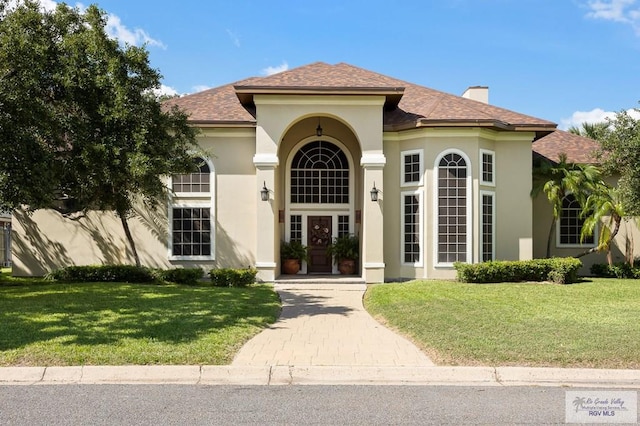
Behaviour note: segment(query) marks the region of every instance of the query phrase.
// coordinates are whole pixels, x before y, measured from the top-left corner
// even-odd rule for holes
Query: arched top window
[[[467,178],[469,174],[466,159],[455,151],[444,155],[438,163],[437,194],[437,264],[452,264],[457,261],[466,262],[470,261],[470,226],[469,219],[471,212],[468,211],[470,198]]]
[[[190,174],[174,175],[172,178],[172,188],[174,192],[181,193],[203,193],[210,192],[210,179],[211,171],[209,166],[203,158],[198,157],[193,159],[198,171]]]
[[[294,156],[291,167],[291,203],[332,204],[349,203],[349,164],[346,154],[335,144],[325,141],[314,141],[303,146]]]
[[[448,177],[453,178],[458,178],[462,179],[467,177],[467,165],[465,159],[460,155],[456,153],[450,153],[443,156],[439,163],[440,178],[444,178]]]

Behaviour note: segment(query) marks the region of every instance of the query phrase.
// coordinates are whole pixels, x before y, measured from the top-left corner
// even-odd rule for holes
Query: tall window
[[[170,258],[178,260],[209,260],[214,258],[214,238],[215,234],[213,212],[213,173],[208,163],[202,158],[194,159],[199,171],[189,174],[172,176],[172,187],[174,194],[170,211]]]
[[[290,215],[290,241],[292,242],[296,241],[297,242],[302,242],[302,215]]]
[[[291,203],[322,204],[342,204],[349,203],[349,165],[346,155],[339,147],[332,143],[324,141],[315,141],[307,144],[296,153],[293,159],[291,169]]]
[[[402,199],[402,262],[417,265],[421,264],[422,229],[421,224],[421,192],[402,192]]]
[[[444,264],[449,264],[457,261],[466,262],[470,260],[468,254],[469,243],[468,238],[470,230],[468,226],[468,179],[469,174],[466,160],[462,156],[456,153],[448,153],[441,158],[437,166],[437,232],[438,236],[437,245],[437,263]]]
[[[481,220],[482,238],[482,261],[484,262],[494,260],[495,256],[495,196],[495,192],[481,191],[482,208],[481,212],[482,216]]]
[[[593,235],[588,237],[581,241],[581,233],[584,222],[584,219],[579,216],[582,210],[580,205],[573,194],[569,194],[562,200],[562,209],[560,219],[559,218],[558,241],[559,245],[571,246],[584,245],[594,245],[595,240]]]
[[[413,150],[411,151],[403,151],[401,154],[401,162],[402,166],[401,183],[402,186],[417,186],[422,185],[423,167],[422,150]]]

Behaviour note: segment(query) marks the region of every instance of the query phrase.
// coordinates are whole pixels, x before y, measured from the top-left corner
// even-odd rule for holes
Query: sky
[[[585,122],[598,122],[618,111],[639,107],[640,83],[640,0],[429,0],[396,2],[380,0],[327,0],[319,1],[289,0],[99,0],[95,3],[109,15],[108,32],[123,43],[146,45],[152,66],[163,74],[162,92],[182,95],[256,76],[263,76],[319,61],[332,64],[344,62],[402,80],[458,95],[470,86],[489,86],[491,104],[558,123],[562,129]],[[44,8],[55,5],[55,0],[40,0]],[[89,4],[75,3],[71,0],[67,3],[81,8]]]

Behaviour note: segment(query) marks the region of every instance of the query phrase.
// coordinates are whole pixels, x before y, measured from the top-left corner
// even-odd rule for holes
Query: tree
[[[597,251],[606,251],[608,263],[612,265],[611,248],[611,244],[618,233],[623,219],[625,215],[617,189],[610,186],[603,182],[596,184],[588,196],[584,205],[582,215],[584,219],[581,235],[582,240],[587,237],[593,235],[596,225],[600,224],[597,246],[589,249],[576,257],[581,257]]]
[[[634,118],[626,111],[621,111],[612,119],[608,120],[609,130],[599,139],[602,148],[601,159],[604,170],[609,174],[619,174],[618,188],[621,202],[625,212],[630,216],[640,217],[640,120]],[[636,113],[640,111],[635,109]]]
[[[584,165],[567,162],[567,157],[564,153],[559,155],[559,160],[556,164],[544,159],[533,168],[533,188],[530,196],[535,197],[544,192],[553,208],[553,217],[548,236],[546,256],[551,258],[551,245],[556,224],[562,214],[562,204],[564,199],[569,193],[573,194],[580,205],[584,207],[588,195],[597,183],[603,180],[598,168],[592,165]]]
[[[568,132],[574,134],[596,140],[598,140],[604,136],[608,130],[609,124],[606,122],[591,123],[587,122],[583,122],[580,127],[573,126],[569,127]]]
[[[164,110],[153,93],[160,85],[161,74],[150,67],[146,49],[133,46],[122,46],[107,35],[105,13],[93,5],[83,12],[60,3],[54,12],[43,11],[33,0],[24,0],[9,11],[8,0],[0,0],[0,155],[7,160],[0,164],[0,208],[16,208],[26,204],[29,210],[51,207],[53,202],[62,197],[73,201],[73,211],[112,210],[119,216],[137,266],[140,262],[127,221],[138,198],[153,206],[164,199],[167,193],[163,177],[193,171],[192,151],[195,147],[195,130],[187,124],[187,115],[176,109]]]

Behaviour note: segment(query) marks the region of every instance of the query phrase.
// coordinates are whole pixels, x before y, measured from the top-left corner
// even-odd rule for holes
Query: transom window
[[[422,150],[415,150],[411,151],[404,151],[401,153],[402,169],[402,180],[401,182],[402,186],[414,186],[422,184],[423,167],[422,156]]]
[[[593,245],[595,240],[593,235],[586,237],[581,241],[581,231],[584,223],[584,219],[580,217],[582,209],[579,203],[573,194],[569,194],[562,200],[562,209],[559,224],[559,235],[558,237],[560,245]]]
[[[495,186],[495,155],[493,151],[484,150],[480,150],[481,167],[481,183],[487,185]]]
[[[293,159],[291,169],[291,203],[320,204],[342,204],[349,203],[349,164],[345,153],[335,144],[325,141],[315,141],[307,144],[296,153]]]
[[[438,227],[438,234],[437,255],[438,263],[466,262],[468,249],[467,206],[468,196],[467,179],[468,173],[466,160],[458,153],[449,153],[442,157],[438,165],[438,199],[437,203]]]
[[[172,188],[174,192],[182,192],[205,193],[210,191],[210,169],[207,163],[201,158],[195,158],[194,161],[198,169],[198,172],[180,175],[174,175],[172,178]]]

